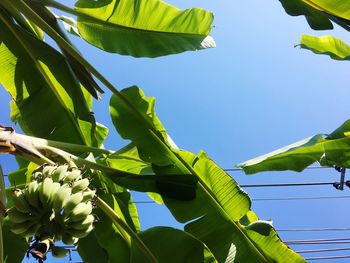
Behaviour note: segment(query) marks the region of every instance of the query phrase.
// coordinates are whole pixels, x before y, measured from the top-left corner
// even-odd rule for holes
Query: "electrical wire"
[[[339,182],[307,182],[303,183],[288,183],[270,184],[245,184],[247,185],[241,184],[240,186],[244,188],[248,188],[267,187],[284,187],[307,186],[312,186],[329,185],[333,185]]]
[[[300,254],[311,253],[317,253],[328,252],[343,251],[350,250],[350,247],[346,247],[348,248],[336,248],[322,249],[306,250],[298,250],[300,251],[296,250],[295,252]]]
[[[334,169],[334,167],[326,166],[308,166],[310,167],[306,167],[305,170],[321,169]],[[245,171],[241,168],[224,168],[223,170],[227,172],[232,172]]]
[[[320,196],[318,197],[295,197],[277,198],[253,198],[250,200],[255,201],[285,201],[304,200],[315,200],[334,199],[345,199],[350,198],[350,196]],[[135,201],[132,203],[140,204],[155,204],[155,202],[153,201],[139,200],[141,201]],[[131,203],[133,202],[129,202]]]
[[[350,255],[346,255],[342,256],[331,256],[321,257],[317,257],[305,258],[306,261],[317,260],[322,260],[337,259],[341,259],[350,258]]]
[[[299,229],[278,229],[275,231],[282,232],[315,232],[332,231],[350,231],[350,228],[303,228]]]
[[[252,198],[252,201],[286,201],[303,200],[316,200],[333,199],[345,199],[350,198],[350,196],[321,196],[317,197],[295,197],[277,198]]]
[[[325,239],[319,239],[303,240],[293,240],[285,241],[283,242],[287,244],[296,243],[301,243],[318,242],[324,242],[341,241],[350,241],[350,238],[329,238]]]

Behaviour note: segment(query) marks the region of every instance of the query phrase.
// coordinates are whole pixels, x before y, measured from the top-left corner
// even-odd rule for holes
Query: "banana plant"
[[[9,174],[10,185],[6,190],[8,215],[3,221],[4,247],[4,259],[8,262],[19,262],[26,253],[43,262],[50,250],[53,256],[67,256],[68,250],[59,246],[57,240],[76,248],[84,262],[208,262],[306,262],[303,258],[287,247],[281,240],[270,222],[259,220],[251,209],[251,200],[232,178],[219,167],[203,152],[195,154],[179,149],[171,139],[155,113],[154,106],[155,100],[144,95],[141,89],[135,86],[120,91],[86,60],[68,38],[70,33],[107,52],[136,57],[156,57],[215,47],[215,43],[210,34],[213,18],[212,12],[197,8],[181,10],[159,0],[130,0],[112,1],[78,0],[72,8],[54,0],[1,0],[0,7],[0,82],[11,96],[11,119],[18,124],[26,135],[17,133],[10,127],[0,127],[0,152],[15,155],[18,159],[19,169]],[[141,231],[136,207],[132,200],[129,190],[146,192],[159,203],[164,203],[178,222],[187,223],[184,230],[167,227],[156,227]],[[120,136],[133,142],[121,149],[105,150],[103,144],[109,129],[96,121],[92,111],[93,97],[99,99],[103,91],[99,83],[112,93],[110,104],[111,118]],[[47,35],[58,45],[56,49],[44,41]],[[70,16],[56,15],[53,8]],[[67,30],[62,29],[61,21]]]

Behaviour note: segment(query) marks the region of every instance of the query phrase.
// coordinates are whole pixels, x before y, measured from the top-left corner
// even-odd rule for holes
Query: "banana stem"
[[[112,220],[116,227],[127,233],[130,237],[131,239],[149,261],[150,262],[154,263],[158,263],[158,261],[152,253],[148,248],[132,229],[128,226],[114,210],[105,202],[101,199],[102,198],[97,197],[97,206]]]
[[[0,205],[2,206],[1,209],[4,208],[5,208],[6,197],[5,192],[5,186],[3,174],[1,166],[0,167]],[[3,213],[0,213],[0,263],[3,263],[4,254],[3,251],[3,236],[2,231],[3,217],[4,217]]]

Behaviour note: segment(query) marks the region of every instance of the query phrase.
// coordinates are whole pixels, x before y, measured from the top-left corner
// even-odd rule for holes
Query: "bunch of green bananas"
[[[23,190],[19,189],[14,189],[12,198],[14,206],[8,210],[9,218],[12,224],[12,231],[16,234],[26,237],[36,236],[38,237],[49,236],[55,241],[61,240],[66,244],[73,244],[77,242],[79,238],[86,236],[93,228],[94,217],[91,213],[93,208],[91,201],[95,194],[95,191],[88,188],[90,179],[82,177],[82,173],[80,169],[70,169],[68,165],[53,166],[49,165],[45,165],[36,170],[32,175],[32,180]]]

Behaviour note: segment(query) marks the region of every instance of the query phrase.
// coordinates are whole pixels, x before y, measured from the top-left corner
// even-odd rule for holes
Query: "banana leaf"
[[[198,180],[195,199],[184,202],[163,196],[164,202],[175,218],[182,223],[187,223],[184,230],[206,244],[218,262],[306,262],[303,258],[288,248],[277,236],[270,224],[262,221],[252,222],[259,223],[259,227],[250,229],[240,223],[241,219],[252,213],[250,209],[251,202],[249,197],[237,184],[233,179],[212,161],[202,152],[197,155],[172,147],[165,130],[154,111],[154,99],[145,97],[140,88],[133,86],[113,95],[110,102],[110,111],[114,125],[122,137],[133,141],[139,151],[141,159],[152,163],[154,170],[159,177],[170,174],[194,175]],[[268,231],[260,231],[263,224]]]
[[[309,50],[316,54],[323,54],[328,56],[335,60],[350,60],[350,47],[344,42],[340,39],[333,36],[323,36],[319,37],[303,34],[301,37],[300,43],[298,46],[301,48]]]
[[[137,57],[155,57],[178,53],[190,50],[194,50],[215,47],[215,42],[209,35],[212,26],[213,16],[210,12],[198,8],[194,8],[182,11],[162,1],[158,0],[78,0],[75,5],[77,20],[77,28],[81,37],[91,44],[105,51],[115,53]]]
[[[14,122],[18,122],[27,134],[43,138],[81,144],[99,146],[107,135],[107,129],[95,123],[94,117],[91,112],[91,97],[83,93],[64,56],[48,45],[13,22],[1,8],[0,33],[0,82],[9,93],[13,99],[11,103],[11,117]]]
[[[186,232],[174,228],[166,227],[155,227],[141,232],[138,234],[141,239],[148,247],[156,257],[159,263],[176,263],[180,262],[187,263],[212,263],[217,262],[208,248],[201,242]],[[136,248],[136,246],[132,245],[130,262],[135,263],[144,262],[144,257]]]
[[[315,30],[326,30],[333,29],[333,23],[335,23],[342,27],[348,31],[350,31],[350,22],[349,17],[345,14],[348,9],[348,5],[349,5],[347,1],[334,1],[326,0],[328,1],[310,0],[280,0],[281,3],[285,10],[288,15],[295,16],[304,15],[310,27]]]
[[[317,10],[305,3],[301,0],[279,0],[285,10],[286,13],[292,16],[297,16],[304,15],[310,27],[315,30],[326,30],[333,29],[333,25],[331,21],[329,19],[326,14],[324,14],[318,10]]]
[[[348,120],[333,132],[327,136],[320,134],[305,139],[267,154],[255,158],[237,165],[237,167],[241,167],[247,175],[249,174],[266,171],[270,171],[291,170],[300,172],[313,163],[318,161],[321,165],[328,166],[336,166],[350,168],[350,120]]]

